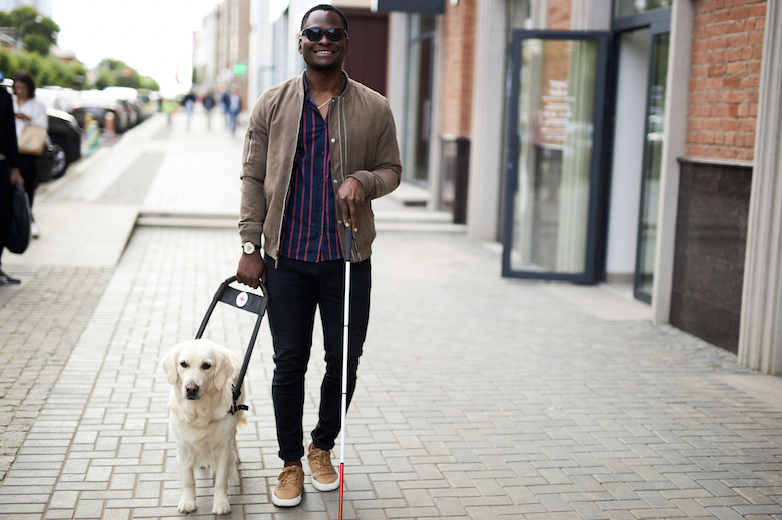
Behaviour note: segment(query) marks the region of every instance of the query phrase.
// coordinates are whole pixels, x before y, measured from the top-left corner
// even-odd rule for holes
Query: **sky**
[[[142,75],[149,75],[159,83],[163,95],[170,96],[187,91],[190,86],[192,63],[192,33],[202,27],[204,18],[220,0],[53,0],[52,18],[61,28],[57,43],[62,49],[74,51],[77,59],[92,69],[104,58],[112,58],[124,61]],[[180,84],[175,79],[178,71]]]

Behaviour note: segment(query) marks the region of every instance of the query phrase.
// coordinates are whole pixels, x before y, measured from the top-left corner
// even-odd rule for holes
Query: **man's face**
[[[340,71],[343,61],[350,51],[350,44],[347,35],[338,42],[330,41],[324,32],[319,41],[313,43],[305,36],[299,37],[299,51],[308,67],[317,71],[325,72],[336,69]],[[303,29],[314,28],[326,29],[337,28],[344,28],[338,14],[331,11],[318,10],[311,13],[304,25]]]

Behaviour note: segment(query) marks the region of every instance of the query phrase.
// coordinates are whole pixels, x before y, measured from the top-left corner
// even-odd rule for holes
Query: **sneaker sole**
[[[302,494],[296,497],[291,499],[283,499],[279,498],[272,492],[272,503],[277,506],[282,507],[292,507],[300,504],[302,499]]]
[[[339,487],[339,475],[334,482],[324,484],[319,482],[312,478],[312,484],[315,489],[322,492],[329,491],[333,491]]]

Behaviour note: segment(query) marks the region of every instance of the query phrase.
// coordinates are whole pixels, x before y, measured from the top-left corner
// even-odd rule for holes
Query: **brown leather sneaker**
[[[272,495],[272,503],[277,506],[284,507],[290,507],[298,505],[302,499],[304,473],[302,468],[295,465],[284,467],[278,478],[278,483]]]
[[[330,491],[339,488],[339,477],[331,462],[330,451],[317,448],[311,443],[307,449],[307,456],[312,476],[312,484],[315,489],[319,491]]]

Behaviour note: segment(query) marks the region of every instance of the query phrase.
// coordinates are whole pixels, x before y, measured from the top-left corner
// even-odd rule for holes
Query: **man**
[[[14,185],[19,184],[23,186],[24,182],[19,169],[19,158],[12,97],[4,87],[0,86],[0,256],[9,236],[13,212],[13,193]],[[20,280],[6,275],[0,267],[0,285],[14,285],[19,284]]]
[[[388,194],[399,185],[402,171],[393,118],[386,98],[348,77],[340,68],[350,49],[345,14],[330,5],[317,5],[303,16],[298,49],[306,64],[304,75],[267,90],[254,105],[244,143],[240,227],[243,251],[237,271],[237,281],[257,288],[260,278],[269,291],[269,322],[273,338],[275,368],[272,385],[280,457],[285,463],[271,500],[277,506],[295,506],[301,502],[304,475],[302,471],[304,378],[309,358],[315,311],[319,308],[324,334],[326,371],[322,384],[318,423],[306,451],[314,487],[322,492],[339,488],[339,478],[329,458],[340,429],[344,263],[345,226],[352,226],[349,354],[348,359],[348,404],[355,388],[357,366],[365,340],[369,314],[371,244],[375,236],[370,200]],[[258,252],[262,233],[264,237],[264,258]]]

